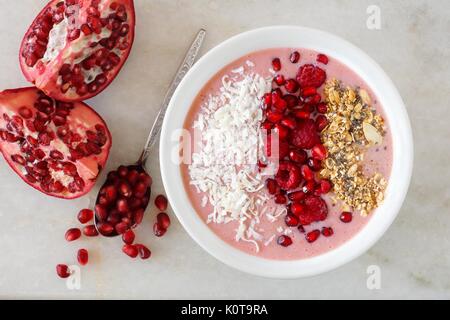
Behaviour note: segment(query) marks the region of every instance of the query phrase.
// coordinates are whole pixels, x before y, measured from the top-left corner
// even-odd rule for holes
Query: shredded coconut
[[[264,240],[257,226],[263,213],[259,208],[269,200],[258,192],[264,187],[263,177],[255,171],[258,156],[262,151],[262,147],[259,126],[263,116],[260,106],[260,100],[266,91],[270,91],[271,81],[249,71],[243,66],[232,71],[230,75],[224,76],[218,95],[210,95],[202,107],[192,127],[200,132],[201,140],[198,144],[199,148],[192,154],[192,162],[189,166],[190,182],[198,191],[207,194],[202,200],[202,208],[208,203],[213,207],[213,211],[207,215],[207,223],[225,224],[231,222],[238,222],[235,237],[236,241],[246,241],[254,244],[258,253],[259,243]]]

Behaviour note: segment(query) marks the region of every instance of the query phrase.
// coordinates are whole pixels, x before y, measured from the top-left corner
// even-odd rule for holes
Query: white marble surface
[[[140,229],[139,240],[151,245],[154,257],[148,262],[131,261],[120,252],[120,239],[66,243],[63,236],[66,229],[75,224],[77,211],[89,204],[96,191],[81,199],[69,201],[51,199],[28,187],[9,169],[4,161],[0,161],[0,298],[259,298],[285,298],[292,299],[315,298],[450,298],[450,197],[448,161],[450,157],[449,142],[450,54],[450,2],[444,0],[422,1],[353,0],[313,1],[277,0],[136,0],[138,24],[135,46],[126,67],[107,91],[90,101],[106,120],[113,134],[114,144],[107,169],[134,161],[138,154],[170,80],[193,35],[202,26],[209,31],[205,51],[234,34],[257,27],[278,24],[296,24],[330,31],[356,44],[372,56],[390,75],[404,98],[411,118],[415,139],[415,170],[410,191],[399,217],[381,240],[365,255],[333,272],[311,278],[288,281],[262,279],[233,270],[212,258],[191,239],[174,218],[173,226],[164,239],[155,239],[150,230],[152,218],[149,213]],[[0,89],[13,88],[27,85],[19,69],[17,56],[22,34],[46,0],[0,0]],[[74,263],[76,250],[81,246],[89,248],[92,253],[91,265],[82,269],[81,290],[68,290],[64,281],[55,277],[55,264],[62,262]],[[375,32],[366,28],[366,7],[375,3],[381,7],[382,29]],[[378,265],[381,269],[383,287],[379,290],[368,290],[366,286],[368,265]],[[155,181],[154,194],[162,191],[157,157],[151,162],[151,170]]]

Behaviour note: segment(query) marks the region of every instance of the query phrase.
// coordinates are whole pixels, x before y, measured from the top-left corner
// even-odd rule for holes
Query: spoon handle
[[[186,74],[190,69],[193,65],[200,50],[206,35],[206,31],[202,28],[198,33],[195,39],[191,45],[170,86],[167,92],[165,97],[161,108],[154,122],[147,141],[138,163],[145,167],[145,163],[150,153],[151,148],[155,143],[160,133],[166,111],[172,97],[176,89]]]

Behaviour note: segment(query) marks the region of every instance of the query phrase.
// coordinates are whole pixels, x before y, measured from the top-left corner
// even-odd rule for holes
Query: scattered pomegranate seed
[[[149,259],[151,256],[151,251],[145,246],[141,244],[136,244],[135,246],[137,247],[140,258],[144,260]]]
[[[85,265],[88,263],[88,257],[89,259],[88,251],[85,249],[79,249],[77,255],[77,259],[80,265],[84,266]]]
[[[309,167],[312,171],[317,172],[317,171],[321,170],[322,166],[322,161],[316,158],[309,158],[307,162],[307,163]]]
[[[298,229],[300,233],[305,233],[305,229],[303,225],[299,225],[297,229]]]
[[[96,225],[88,225],[83,228],[83,233],[85,236],[92,237],[98,236],[99,233],[98,232],[95,226]]]
[[[295,227],[299,225],[299,221],[298,217],[292,214],[287,214],[285,217],[285,222],[287,226],[291,227]]]
[[[299,85],[297,81],[293,79],[290,79],[286,81],[285,87],[286,91],[290,93],[294,93],[298,91],[299,89]]]
[[[289,193],[288,196],[289,200],[293,201],[294,202],[298,202],[303,200],[306,196],[304,192],[300,191],[296,191],[296,192]]]
[[[310,194],[314,192],[315,188],[315,181],[313,180],[309,180],[311,181],[307,181],[307,183],[303,186],[302,191],[306,194]]]
[[[270,108],[272,105],[272,97],[271,93],[266,93],[263,98],[264,103],[263,104],[266,108]]]
[[[164,228],[157,222],[156,222],[153,227],[153,229],[155,236],[160,237],[164,236],[164,235],[167,231],[168,230]]]
[[[316,108],[318,113],[322,113],[323,114],[327,113],[328,109],[327,104],[325,103],[320,103]]]
[[[274,78],[274,82],[279,86],[283,86],[286,82],[285,77],[282,75],[276,75]]]
[[[168,229],[171,223],[169,216],[168,217],[167,213],[162,212],[157,215],[157,223],[164,229]]]
[[[79,219],[80,223],[85,224],[93,219],[93,215],[94,215],[93,211],[89,209],[82,209],[78,214],[78,221]]]
[[[300,53],[297,51],[295,51],[291,53],[290,57],[290,61],[295,64],[296,63],[299,61],[300,57]]]
[[[277,123],[281,121],[283,117],[283,113],[275,111],[273,111],[269,110],[266,114],[266,116],[267,120],[273,123]]]
[[[291,150],[289,153],[289,158],[293,161],[298,163],[303,164],[306,162],[307,158],[307,153],[303,150]]]
[[[134,245],[126,244],[122,247],[122,251],[127,255],[132,258],[136,258],[139,252],[138,253],[138,248]]]
[[[306,87],[302,89],[301,92],[302,97],[308,97],[316,95],[317,91],[315,87]]]
[[[285,127],[289,128],[289,129],[293,130],[295,129],[297,125],[297,121],[293,118],[291,117],[286,117],[282,119],[280,123]]]
[[[326,179],[321,179],[319,183],[319,189],[321,194],[326,194],[330,192],[332,188],[332,185],[330,181]]]
[[[323,227],[322,230],[322,235],[326,237],[329,237],[333,235],[334,233],[333,229],[330,227]]]
[[[317,62],[319,62],[325,64],[325,65],[328,64],[329,60],[327,56],[323,54],[318,54],[317,57]]]
[[[282,235],[278,237],[277,242],[280,245],[284,247],[287,247],[291,245],[292,244],[292,240],[289,236],[283,235]]]
[[[310,168],[308,165],[302,165],[301,167],[301,171],[302,175],[305,180],[310,181],[314,179],[314,173]]]
[[[304,205],[300,203],[295,202],[293,203],[292,203],[290,207],[290,212],[291,210],[292,214],[298,217],[299,216],[303,213],[304,213],[305,209]]]
[[[325,115],[320,115],[316,117],[315,123],[316,127],[319,132],[323,131],[326,128],[328,124],[328,120]]]
[[[65,239],[70,242],[73,241],[77,240],[81,235],[81,230],[77,228],[72,228],[68,230],[67,231],[65,235]]]
[[[277,194],[275,197],[274,202],[278,204],[285,204],[287,201],[286,196],[282,194]]]
[[[302,110],[298,110],[294,112],[294,116],[299,119],[305,120],[310,118],[311,115],[309,111]]]
[[[351,222],[353,217],[352,218],[352,213],[350,212],[342,212],[340,216],[340,220],[345,223],[349,223]]]
[[[125,244],[129,244],[129,245],[133,244],[133,243],[135,239],[135,234],[130,228],[129,230],[122,234],[122,239]]]
[[[274,58],[272,61],[272,66],[273,70],[277,72],[281,70],[281,62],[279,58]]]
[[[158,210],[162,211],[166,211],[168,206],[168,202],[167,198],[163,195],[158,195],[155,199],[155,205],[158,209]]]
[[[327,156],[327,151],[326,147],[322,144],[316,144],[312,149],[312,157],[315,159],[321,160],[325,160]]]
[[[318,230],[314,230],[306,234],[306,240],[310,243],[312,243],[316,241],[320,235],[322,233]]]
[[[63,264],[58,264],[56,267],[56,271],[59,277],[64,278],[68,278],[70,275],[70,271],[67,265]]]
[[[270,178],[266,180],[266,187],[268,191],[268,193],[272,195],[276,194],[278,189],[278,185],[276,181],[276,180]]]

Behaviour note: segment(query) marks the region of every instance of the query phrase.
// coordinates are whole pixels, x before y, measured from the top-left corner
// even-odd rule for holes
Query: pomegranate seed
[[[162,211],[166,211],[168,206],[168,202],[167,198],[163,195],[158,195],[155,199],[155,205],[158,209],[158,210]]]
[[[266,114],[266,116],[267,120],[273,123],[277,123],[281,121],[283,117],[283,113],[276,111],[271,111],[269,110]]]
[[[129,229],[129,224],[125,222],[121,221],[123,222],[116,222],[118,223],[114,225],[116,226],[114,227],[118,235],[123,234]]]
[[[342,212],[340,216],[340,220],[345,223],[349,223],[351,222],[353,217],[352,218],[352,213],[350,212]]]
[[[314,192],[315,188],[315,181],[313,180],[309,180],[311,181],[307,181],[307,183],[303,186],[302,191],[306,194],[310,194]]]
[[[321,132],[322,131],[327,127],[328,123],[328,119],[323,115],[318,115],[315,121],[316,126],[317,130],[317,131]]]
[[[305,212],[305,208],[303,204],[296,202],[295,202],[290,205],[290,212],[294,215],[298,217],[299,216],[303,213]]]
[[[145,246],[141,244],[136,244],[136,246],[138,250],[140,258],[144,260],[149,259],[151,256],[151,251]]]
[[[327,104],[325,103],[320,103],[316,108],[318,113],[322,113],[323,114],[327,113],[328,109]]]
[[[333,235],[334,233],[333,229],[330,227],[323,227],[322,230],[322,235],[326,237],[329,237]]]
[[[157,215],[157,223],[164,229],[168,229],[171,223],[169,216],[166,213],[162,212]]]
[[[301,233],[305,233],[305,229],[303,225],[299,225],[298,228],[299,232]]]
[[[293,161],[298,163],[303,164],[306,162],[307,158],[307,153],[303,150],[291,150],[289,153],[289,158]]]
[[[113,233],[114,229],[114,228],[111,224],[107,223],[103,223],[98,226],[98,231],[103,235],[109,235]]]
[[[78,214],[78,221],[79,219],[80,223],[85,224],[93,219],[93,215],[94,215],[93,211],[89,209],[82,209]]]
[[[272,97],[271,93],[266,93],[263,97],[263,104],[265,108],[270,108],[272,105]]]
[[[21,108],[20,106],[18,113],[19,111],[20,116],[21,116],[25,119],[30,119],[33,115],[32,111],[27,107],[26,106],[22,106]]]
[[[297,126],[297,122],[294,118],[290,117],[286,117],[282,119],[280,123],[284,126],[292,130],[294,130]]]
[[[87,264],[89,256],[88,255],[88,251],[85,249],[79,249],[77,255],[77,259],[79,264],[83,266]]]
[[[307,162],[308,165],[311,170],[316,172],[319,171],[322,167],[322,162],[319,160],[315,158],[309,158]]]
[[[291,214],[287,214],[285,217],[285,222],[287,226],[291,227],[295,227],[299,225],[299,220],[297,216]]]
[[[299,87],[299,85],[297,81],[293,79],[290,79],[286,81],[285,87],[286,91],[290,93],[294,93],[298,91]]]
[[[274,78],[274,82],[279,86],[283,86],[286,82],[285,77],[282,75],[276,75]]]
[[[153,227],[153,231],[155,235],[155,236],[160,237],[162,237],[167,231],[167,229],[163,228],[160,224],[156,222]]]
[[[137,225],[141,224],[142,220],[143,220],[144,212],[145,212],[143,208],[136,210],[134,213],[134,221],[135,225]]]
[[[284,126],[279,123],[276,123],[274,127],[274,132],[276,132],[278,134],[279,138],[281,141],[285,141],[287,138],[289,134],[289,130],[288,128]]]
[[[314,174],[313,172],[308,165],[302,165],[301,167],[301,171],[302,175],[305,180],[310,181],[314,179]]]
[[[314,106],[320,103],[321,102],[321,98],[320,94],[316,94],[314,95],[308,99],[308,103],[313,106]]]
[[[119,193],[123,196],[127,198],[131,197],[132,193],[132,191],[128,183],[126,182],[122,182],[119,186]]]
[[[269,193],[269,194],[273,195],[277,193],[278,188],[278,184],[277,184],[276,180],[270,178],[266,180],[266,187]]]
[[[278,237],[277,242],[280,245],[284,247],[287,247],[291,245],[292,244],[292,240],[289,236],[283,235],[282,235]]]
[[[281,70],[281,62],[279,58],[274,58],[272,61],[272,66],[273,70],[278,72],[279,71]]]
[[[127,200],[125,198],[121,198],[117,201],[116,205],[118,212],[123,213],[127,213],[129,210],[129,208]]]
[[[319,189],[321,194],[326,194],[330,192],[332,188],[332,185],[330,181],[326,179],[321,179],[319,183]]]
[[[299,98],[294,95],[288,94],[286,94],[283,98],[287,103],[287,107],[291,109],[294,108],[299,105]]]
[[[98,236],[98,232],[95,226],[96,225],[88,225],[83,228],[83,234],[88,237],[93,237]]]
[[[295,64],[296,63],[299,61],[300,57],[300,53],[297,51],[295,51],[291,53],[290,57],[290,61]]]
[[[279,194],[275,196],[274,202],[277,204],[285,204],[287,201],[286,196],[282,194]]]
[[[107,212],[106,208],[99,204],[98,203],[95,207],[95,214],[98,220],[100,221],[104,221],[106,220],[108,216],[108,212]]]
[[[65,239],[70,242],[79,239],[81,235],[81,230],[77,228],[72,228],[68,230],[67,231],[65,235]]]
[[[315,87],[306,87],[302,89],[301,93],[302,97],[309,97],[315,95],[317,92]]]
[[[306,195],[301,191],[297,191],[295,192],[289,193],[288,196],[289,200],[296,202],[298,202],[304,199]]]
[[[125,178],[127,176],[128,172],[128,168],[124,166],[120,166],[117,171],[117,173],[118,173],[120,177]]]
[[[326,147],[322,144],[316,144],[312,149],[312,157],[315,159],[321,160],[325,160],[327,156],[327,151]]]
[[[135,238],[135,234],[130,228],[129,230],[122,234],[122,239],[125,244],[132,244],[134,242]]]
[[[70,271],[67,265],[63,264],[58,264],[56,267],[56,271],[58,276],[62,278],[68,278],[70,275]]]
[[[122,251],[127,255],[132,258],[136,258],[139,253],[137,247],[134,245],[126,244],[122,247]]]
[[[327,56],[323,54],[318,54],[317,56],[317,60],[316,58],[317,62],[319,62],[325,64],[325,65],[328,64],[329,60]]]
[[[307,233],[306,237],[305,237],[308,242],[311,243],[315,242],[317,240],[321,233],[319,230],[314,230],[312,231],[308,233]]]
[[[294,116],[299,119],[309,119],[311,115],[312,114],[308,111],[302,110],[298,110],[294,112]]]

